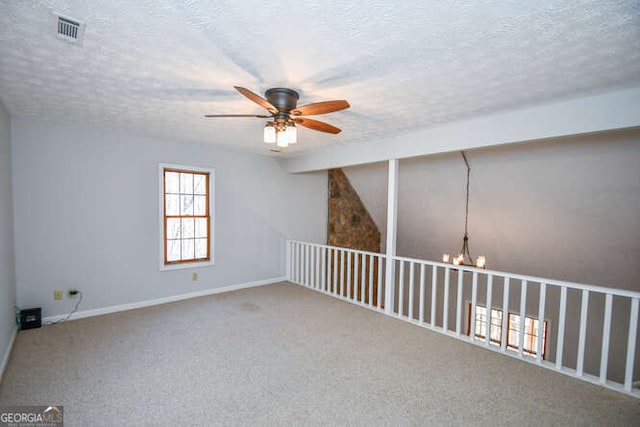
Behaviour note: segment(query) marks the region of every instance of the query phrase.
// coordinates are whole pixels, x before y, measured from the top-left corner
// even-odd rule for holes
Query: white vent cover
[[[74,44],[81,44],[84,34],[85,24],[77,20],[61,15],[55,14],[56,32],[57,37]]]

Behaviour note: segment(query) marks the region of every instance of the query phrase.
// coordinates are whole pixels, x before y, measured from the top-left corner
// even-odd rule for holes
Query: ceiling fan
[[[233,86],[236,90],[249,99],[269,111],[270,115],[234,114],[204,115],[208,118],[217,117],[243,117],[272,118],[272,121],[267,122],[264,131],[264,143],[274,143],[283,148],[297,142],[297,135],[296,124],[303,126],[316,131],[334,134],[340,133],[341,129],[324,122],[303,117],[304,116],[325,114],[342,110],[351,107],[346,100],[338,100],[319,102],[305,105],[298,107],[297,102],[300,96],[296,91],[286,88],[274,88],[268,89],[263,97],[243,87]]]

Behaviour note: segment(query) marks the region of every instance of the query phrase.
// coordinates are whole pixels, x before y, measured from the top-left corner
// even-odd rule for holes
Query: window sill
[[[171,264],[167,265],[163,264],[159,267],[161,271],[170,271],[175,270],[192,269],[196,268],[209,267],[215,265],[214,261],[210,260],[211,261],[197,261],[185,263]]]

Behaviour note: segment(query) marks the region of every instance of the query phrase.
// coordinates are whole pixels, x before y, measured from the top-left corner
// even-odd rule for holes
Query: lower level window
[[[507,322],[507,347],[517,349],[521,346],[519,341],[521,328],[524,327],[524,338],[523,353],[534,356],[537,355],[538,340],[541,335],[543,353],[541,358],[546,359],[546,351],[547,321],[543,321],[542,333],[540,335],[540,322],[536,318],[525,316],[523,323],[521,320],[521,315],[509,312]],[[480,339],[485,339],[487,332],[490,334],[490,342],[498,345],[502,345],[502,337],[503,311],[498,309],[491,309],[491,313],[489,317],[486,306],[476,305],[475,320],[475,336]],[[471,318],[471,304],[469,304],[469,318]],[[470,333],[470,327],[468,333]]]

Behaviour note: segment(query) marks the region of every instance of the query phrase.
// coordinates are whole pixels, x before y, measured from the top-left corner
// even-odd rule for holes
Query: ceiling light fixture
[[[269,122],[265,125],[264,132],[264,142],[268,144],[276,143],[278,147],[284,148],[297,142],[297,130],[295,124],[292,120],[279,122],[277,121]]]
[[[285,148],[292,144],[297,143],[297,125],[316,131],[332,134],[340,133],[341,129],[324,122],[304,117],[304,116],[325,114],[343,110],[350,107],[349,103],[344,100],[323,101],[297,107],[299,95],[295,90],[284,88],[274,88],[268,89],[263,97],[243,87],[234,86],[240,93],[255,103],[268,110],[270,115],[242,114],[221,114],[205,115],[205,117],[252,117],[273,119],[265,124],[263,140],[266,144],[275,144],[280,148]]]
[[[268,144],[272,144],[276,143],[276,129],[273,122],[267,122],[264,129],[264,142]]]
[[[444,253],[442,259],[445,264],[450,262],[455,265],[469,265],[485,269],[486,267],[486,256],[478,256],[474,264],[474,262],[469,250],[468,223],[469,203],[470,173],[471,169],[464,151],[460,151],[467,169],[466,178],[466,193],[465,216],[465,224],[462,249],[458,255],[452,258],[448,253]],[[467,262],[464,261],[466,257]]]

